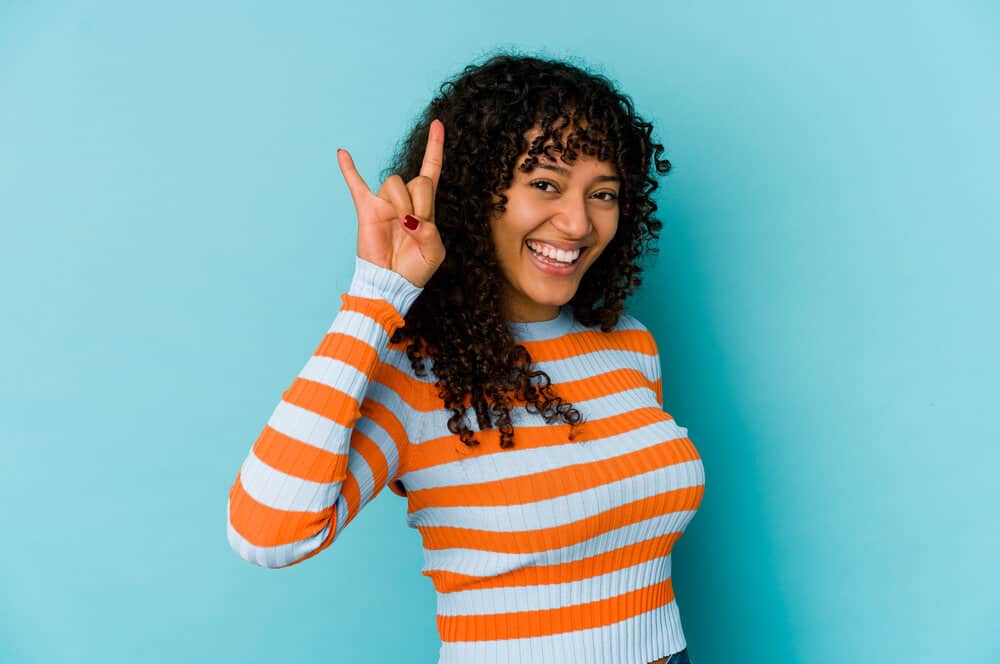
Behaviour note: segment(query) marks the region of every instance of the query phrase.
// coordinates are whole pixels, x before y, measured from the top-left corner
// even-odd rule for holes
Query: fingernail
[[[419,223],[418,219],[408,214],[404,215],[404,224],[407,228],[411,230],[415,230]]]

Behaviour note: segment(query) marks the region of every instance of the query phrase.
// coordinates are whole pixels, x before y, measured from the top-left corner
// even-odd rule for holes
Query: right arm
[[[263,567],[282,568],[301,562],[329,546],[358,512],[397,474],[408,443],[402,396],[388,384],[374,381],[372,377],[391,375],[394,370],[381,362],[390,337],[404,322],[403,317],[422,290],[397,273],[356,256],[356,267],[350,288],[341,296],[342,306],[319,346],[281,399],[240,468],[229,493],[227,534],[231,548],[246,561]]]
[[[249,562],[265,567],[282,568],[301,562],[329,546],[362,507],[398,474],[407,445],[405,413],[408,407],[391,384],[399,385],[398,372],[381,362],[392,334],[405,323],[404,316],[445,257],[445,248],[434,221],[434,202],[444,156],[444,126],[437,118],[430,123],[421,173],[406,183],[395,173],[384,181],[377,196],[370,191],[346,150],[338,149],[338,163],[349,188],[358,216],[358,247],[354,277],[333,324],[308,363],[285,393],[242,465],[231,488],[228,501],[228,539],[233,550]],[[403,226],[403,219],[418,222],[412,227]]]

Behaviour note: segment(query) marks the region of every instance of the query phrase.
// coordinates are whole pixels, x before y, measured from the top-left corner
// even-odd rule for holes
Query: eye
[[[544,180],[536,180],[529,183],[529,186],[534,187],[539,184],[552,186],[555,189],[555,185],[548,181]],[[550,191],[545,193],[551,193]]]
[[[601,195],[606,195],[610,197],[602,199],[603,200],[609,202],[617,200],[618,196],[613,192],[606,191],[604,192],[600,192],[596,195],[600,196]]]

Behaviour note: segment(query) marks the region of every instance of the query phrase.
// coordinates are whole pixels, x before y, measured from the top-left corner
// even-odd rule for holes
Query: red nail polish
[[[415,230],[419,223],[418,219],[408,214],[404,215],[404,224],[407,228],[411,230]]]

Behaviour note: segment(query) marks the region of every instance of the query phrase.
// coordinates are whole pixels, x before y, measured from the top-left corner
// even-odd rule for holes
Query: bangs
[[[540,117],[535,124],[540,126],[540,132],[529,144],[526,151],[528,156],[520,168],[523,172],[530,172],[538,165],[540,154],[552,161],[560,160],[568,164],[573,164],[580,154],[593,157],[600,161],[612,161],[617,149],[618,141],[616,136],[609,136],[607,117],[592,118],[578,115],[572,110],[566,110],[557,114]]]

